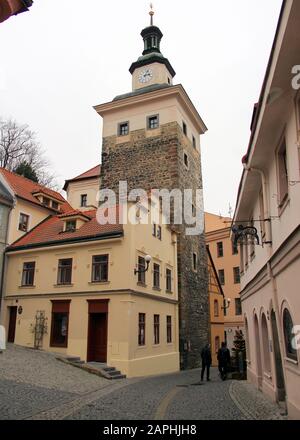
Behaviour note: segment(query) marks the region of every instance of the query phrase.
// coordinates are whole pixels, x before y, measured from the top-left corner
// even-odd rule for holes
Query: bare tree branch
[[[49,172],[50,164],[45,155],[45,151],[41,147],[36,138],[36,134],[30,130],[28,124],[21,125],[11,119],[5,121],[0,118],[0,166],[9,170],[9,171],[13,171],[22,163],[28,163],[36,173],[40,184],[53,188],[57,188],[57,184],[53,173]]]

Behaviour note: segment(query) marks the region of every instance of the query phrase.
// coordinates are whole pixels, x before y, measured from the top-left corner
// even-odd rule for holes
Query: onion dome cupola
[[[133,90],[135,90],[149,85],[160,84],[172,85],[172,80],[176,73],[168,59],[164,57],[160,50],[160,45],[163,35],[160,29],[153,24],[153,18],[154,12],[151,4],[150,18],[151,16],[150,26],[149,26],[142,30],[141,35],[144,42],[144,50],[141,57],[139,57],[137,61],[132,64],[129,70],[133,77]]]

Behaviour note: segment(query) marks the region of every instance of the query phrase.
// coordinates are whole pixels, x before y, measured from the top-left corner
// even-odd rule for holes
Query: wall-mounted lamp
[[[135,276],[138,273],[144,273],[148,271],[150,262],[151,262],[152,257],[150,255],[146,255],[145,257],[146,267],[143,269],[139,269],[135,268],[134,271]]]
[[[229,308],[231,300],[230,298],[224,298],[223,305],[224,303],[223,307],[220,307],[225,310]]]

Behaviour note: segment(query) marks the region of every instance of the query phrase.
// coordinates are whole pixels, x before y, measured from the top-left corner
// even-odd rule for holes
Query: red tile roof
[[[96,216],[97,210],[87,211],[80,213],[81,214],[89,217],[91,219],[84,223],[81,227],[73,232],[63,232],[64,226],[64,220],[59,215],[49,217],[42,222],[7,248],[7,251],[15,250],[21,247],[30,248],[28,247],[46,246],[52,244],[62,244],[65,242],[71,242],[82,241],[107,235],[112,234],[123,234],[123,226],[119,222],[119,209],[117,208],[117,224],[112,224],[100,225],[97,220]]]
[[[77,181],[94,178],[100,177],[101,170],[101,166],[100,164],[79,175],[71,179],[65,181],[65,184],[63,188],[65,190],[67,190],[67,188],[70,182]]]
[[[40,192],[44,194],[54,198],[60,202],[62,202],[61,209],[62,212],[66,212],[71,210],[72,208],[69,204],[61,194],[24,177],[9,171],[4,168],[0,167],[0,172],[7,182],[17,197],[24,199],[37,205],[46,207],[32,194]]]

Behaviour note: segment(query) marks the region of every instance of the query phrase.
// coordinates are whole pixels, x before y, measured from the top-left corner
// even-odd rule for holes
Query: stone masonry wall
[[[126,180],[128,184],[128,189],[141,188],[147,191],[156,188],[161,189],[166,188],[170,190],[175,188],[184,189],[193,189],[202,188],[201,163],[200,153],[194,148],[177,123],[176,122],[163,125],[153,132],[153,136],[149,137],[149,133],[143,129],[131,132],[125,143],[116,143],[118,137],[112,136],[103,139],[101,177],[101,188],[113,189],[118,194],[119,180]],[[207,266],[205,240],[204,234],[195,236],[185,236],[185,224],[177,227],[179,232],[178,243],[178,264],[180,331],[181,368],[188,368],[199,367],[201,358],[201,350],[208,341],[209,324]],[[197,272],[193,271],[193,252],[197,254]],[[184,163],[184,151],[188,156],[188,169]]]

